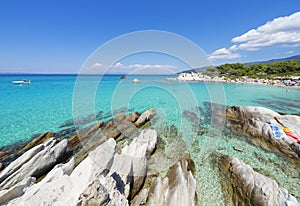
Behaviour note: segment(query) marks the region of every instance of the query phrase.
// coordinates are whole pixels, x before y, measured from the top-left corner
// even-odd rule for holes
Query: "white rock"
[[[45,174],[52,169],[63,156],[66,152],[68,140],[64,139],[57,144],[57,140],[51,139],[45,143],[41,146],[39,145],[33,148],[24,154],[13,162],[12,163],[12,167],[8,166],[2,173],[4,178],[0,185],[0,188],[7,189],[17,184],[27,177],[39,177]]]
[[[49,173],[49,177],[45,176],[45,181],[42,181],[38,184],[28,188],[23,196],[10,202],[8,205],[22,206],[33,205],[55,205],[59,206],[64,205],[76,205],[78,198],[83,191],[95,178],[97,173],[101,173],[104,169],[109,168],[109,163],[112,159],[114,154],[115,142],[113,139],[110,139],[98,147],[87,156],[74,170],[69,176],[63,172],[57,172],[63,168],[59,166]],[[62,175],[56,178],[53,178],[53,174],[57,174]],[[72,159],[71,161],[66,164],[72,164]],[[65,169],[70,166],[65,165]]]
[[[42,181],[32,186],[27,188],[24,195],[9,202],[9,205],[16,205],[20,206],[24,205],[58,205],[75,205],[87,201],[86,195],[83,195],[88,191],[93,191],[93,195],[89,195],[88,199],[92,199],[103,198],[96,188],[101,188],[107,191],[111,200],[108,205],[122,205],[127,206],[128,202],[126,198],[129,194],[130,188],[130,177],[141,175],[144,178],[147,169],[146,162],[146,156],[147,152],[152,152],[155,147],[157,136],[156,131],[149,130],[133,140],[131,144],[122,150],[121,154],[115,154],[115,149],[116,143],[114,139],[109,139],[90,153],[73,171],[69,176],[74,164],[73,158],[68,163],[56,166]]]
[[[12,200],[23,195],[25,191],[23,190],[26,188],[30,186],[36,181],[35,178],[31,177],[28,177],[16,185],[6,190],[1,190],[0,193],[0,205],[4,205],[5,204],[11,200]]]
[[[150,120],[154,115],[155,114],[153,109],[148,109],[150,110],[147,110],[140,115],[140,116],[134,124],[139,127],[139,126],[143,125],[146,121]]]
[[[231,181],[229,185],[236,188],[228,190],[231,191],[239,191],[238,194],[241,202],[245,201],[246,202],[250,201],[254,205],[259,205],[263,206],[276,205],[300,205],[296,198],[289,194],[287,190],[279,187],[277,183],[273,180],[261,174],[256,172],[248,165],[247,165],[240,160],[234,157],[224,156],[223,159],[223,163],[226,163],[224,168],[228,168],[227,173],[231,176]],[[233,195],[232,193],[228,195]]]
[[[41,145],[37,145],[37,146],[31,149],[26,152],[21,156],[14,161],[9,164],[5,169],[1,171],[0,176],[0,182],[1,182],[6,178],[15,172],[19,169],[34,156],[39,152],[45,148],[45,147],[42,143]],[[51,141],[50,139],[49,141]]]
[[[197,205],[196,198],[196,181],[191,172],[187,170],[188,163],[186,160],[182,160],[175,164],[171,169],[168,177],[163,178],[159,177],[156,178],[151,186],[147,201],[146,206],[158,206],[171,205],[178,206],[187,205],[192,206]]]

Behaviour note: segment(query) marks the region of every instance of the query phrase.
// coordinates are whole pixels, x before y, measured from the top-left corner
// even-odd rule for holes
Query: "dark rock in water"
[[[286,189],[279,187],[277,183],[273,180],[265,176],[254,171],[250,166],[245,164],[241,161],[236,158],[228,156],[222,156],[220,166],[222,173],[226,175],[224,186],[224,193],[227,197],[227,198],[232,200],[233,205],[241,206],[245,205],[258,205],[262,206],[279,205],[295,205],[295,206],[300,204],[295,197],[288,193]]]
[[[93,133],[97,131],[103,124],[103,122],[99,122],[93,126],[84,130],[79,131],[78,134],[75,134],[69,138],[69,142],[67,151],[69,152],[72,151],[76,150],[85,143],[87,138]]]
[[[54,134],[55,139],[56,138],[60,138],[63,139],[68,138],[76,133],[77,129],[76,131],[76,128],[72,127],[73,128],[68,128],[60,131]]]
[[[6,156],[7,152],[1,151],[0,152],[0,158],[2,158],[5,154]]]
[[[299,102],[292,102],[291,99],[284,98],[280,98],[272,99],[272,101],[267,100],[269,99],[259,98],[261,99],[256,99],[254,102],[272,109],[278,111],[289,111],[289,114],[291,114],[296,111],[299,111],[300,107],[300,106]]]
[[[211,126],[217,128],[221,130],[223,130],[226,120],[226,109],[229,108],[225,105],[214,103],[208,102],[204,102],[205,111],[206,111],[203,115],[203,116],[206,122],[210,123]]]
[[[233,149],[237,151],[241,152],[245,151],[243,150],[245,149],[239,146],[234,146]]]
[[[73,119],[69,120],[68,120],[64,122],[64,123],[59,126],[59,128],[69,127],[73,127],[74,125]]]
[[[199,123],[200,125],[200,119],[196,113],[191,111],[185,110],[184,110],[182,114],[184,118],[193,123],[198,125]]]
[[[85,117],[73,119],[69,119],[59,126],[60,128],[69,127],[79,126],[81,125],[90,123],[94,121],[95,121],[106,118],[105,117],[104,113],[105,112],[101,111],[96,114],[91,114]],[[108,116],[111,117],[111,116],[112,115]]]
[[[47,132],[45,133],[44,133],[34,139],[28,143],[26,145],[23,149],[25,151],[26,151],[31,148],[39,144],[41,144],[48,140],[50,138],[54,136],[56,134],[52,132]]]

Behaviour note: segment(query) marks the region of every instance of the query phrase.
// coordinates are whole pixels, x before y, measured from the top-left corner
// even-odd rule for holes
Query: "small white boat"
[[[135,79],[132,80],[133,83],[139,83],[140,81],[140,80],[135,78]]]
[[[14,84],[31,84],[31,81],[29,80],[16,80],[11,82]]]

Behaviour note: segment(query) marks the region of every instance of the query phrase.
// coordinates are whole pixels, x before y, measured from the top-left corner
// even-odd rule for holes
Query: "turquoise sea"
[[[97,113],[101,112],[108,114],[112,111],[114,113],[127,109],[130,111],[142,111],[150,108],[159,109],[163,113],[169,124],[178,124],[178,114],[180,115],[184,109],[189,109],[193,110],[195,106],[203,107],[203,103],[213,101],[229,105],[250,105],[263,106],[279,112],[288,113],[300,113],[300,90],[291,88],[286,93],[286,88],[270,86],[245,84],[197,83],[180,83],[176,81],[164,81],[165,76],[131,76],[126,79],[122,80],[117,76],[106,76],[102,77],[84,76],[78,82],[76,75],[2,75],[0,77],[0,131],[1,135],[0,142],[0,146],[2,146],[29,139],[33,135],[49,131],[57,131],[61,130],[64,123],[72,118],[72,101],[75,83],[80,84],[80,87],[85,89],[80,90],[82,98],[88,93],[95,92],[94,100],[95,102],[95,108],[91,112]],[[11,80],[30,79],[33,84],[27,85],[13,85]],[[89,88],[89,84],[99,84],[97,91],[90,91],[94,88]],[[142,81],[138,84],[132,84],[132,78],[137,78]],[[82,116],[88,116],[90,111],[85,111],[82,107]]]
[[[75,123],[80,126],[90,122],[109,119],[113,115],[119,112],[130,112],[135,111],[142,112],[147,109],[154,108],[157,113],[158,121],[153,127],[160,133],[166,125],[175,125],[183,135],[184,140],[193,147],[188,148],[197,166],[198,198],[208,205],[225,205],[217,169],[213,165],[213,161],[210,156],[203,163],[203,156],[207,151],[201,146],[207,144],[207,140],[198,133],[194,132],[195,127],[208,128],[214,128],[211,122],[207,121],[206,115],[213,117],[219,115],[208,111],[210,102],[229,106],[238,105],[249,105],[266,107],[278,112],[290,114],[300,114],[300,89],[262,85],[227,83],[214,83],[165,81],[166,76],[130,76],[121,80],[119,76],[88,76],[64,75],[7,75],[1,74],[0,79],[0,147],[27,140],[38,134],[48,131],[56,132],[71,127],[73,118],[83,121]],[[299,168],[273,153],[267,152],[248,143],[232,134],[226,133],[220,127],[221,137],[215,149],[216,154],[223,154],[235,156],[239,158],[261,173],[276,180],[281,185],[293,193],[296,197],[300,198]],[[30,79],[32,83],[28,85],[13,85],[12,80]],[[236,145],[242,145],[246,151],[242,153],[231,149]],[[137,84],[132,83],[133,78],[138,78],[141,82]],[[194,114],[202,120],[197,124],[197,119]],[[279,165],[284,165],[283,169]]]

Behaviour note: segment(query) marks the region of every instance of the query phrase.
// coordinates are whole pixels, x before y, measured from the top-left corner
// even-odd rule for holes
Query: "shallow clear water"
[[[159,118],[154,127],[160,133],[166,125],[175,125],[183,135],[183,139],[188,145],[187,149],[192,152],[192,156],[196,163],[199,200],[204,202],[208,205],[224,205],[218,172],[209,159],[205,159],[205,153],[209,154],[210,144],[208,140],[212,134],[198,135],[194,130],[200,125],[205,129],[216,128],[203,118],[208,112],[204,102],[210,102],[229,105],[249,105],[266,107],[279,112],[291,114],[300,113],[300,89],[280,87],[260,85],[225,83],[188,83],[164,80],[165,76],[130,76],[126,79],[121,80],[118,76],[106,76],[102,77],[88,76],[80,77],[79,82],[76,75],[0,75],[0,147],[29,139],[35,134],[51,131],[55,132],[71,126],[73,117],[88,117],[92,114],[98,114],[97,118],[92,119],[97,121],[107,118],[121,111],[137,111],[141,112],[149,108],[154,108]],[[217,145],[212,145],[216,154],[221,155],[227,154],[238,157],[258,171],[278,181],[280,185],[292,191],[296,196],[300,196],[299,168],[291,164],[274,154],[255,147],[238,138],[221,133],[220,140]],[[11,80],[30,79],[33,84],[27,85],[13,85]],[[197,113],[202,122],[195,123],[192,115],[182,115],[186,111]],[[232,149],[236,145],[243,145],[244,152],[238,152]],[[132,83],[132,78],[137,78],[142,81],[137,84]],[[286,165],[289,169],[285,170],[280,169],[279,165]],[[221,115],[212,113],[211,116]]]
[[[184,110],[192,110],[197,106],[203,107],[203,102],[208,102],[213,101],[217,103],[224,103],[228,105],[249,105],[264,106],[280,112],[289,113],[300,113],[300,89],[290,89],[287,93],[285,88],[268,86],[239,84],[199,83],[187,83],[170,82],[164,81],[165,76],[138,76],[142,83],[134,84],[130,81],[136,77],[130,77],[121,81],[119,76],[104,76],[99,83],[99,77],[86,76],[78,83],[83,89],[78,92],[81,99],[86,100],[85,96],[89,93],[96,93],[95,98],[90,101],[95,101],[95,106],[92,110],[82,107],[79,113],[84,116],[103,111],[104,114],[113,111],[113,113],[127,109],[137,111],[142,111],[151,107],[161,111],[168,124],[174,124],[183,126],[181,115]],[[31,138],[33,134],[42,133],[46,131],[57,131],[61,129],[60,126],[68,120],[72,119],[72,101],[76,76],[66,75],[36,75],[32,76],[0,75],[0,131],[1,137],[0,142],[0,146],[6,145]],[[10,82],[19,79],[30,79],[33,83],[29,85],[15,85]],[[89,88],[89,84],[100,83],[98,88],[95,92],[93,88]]]

